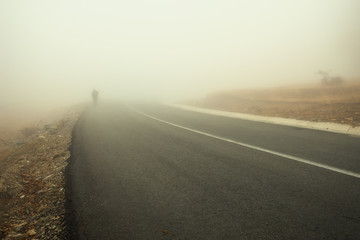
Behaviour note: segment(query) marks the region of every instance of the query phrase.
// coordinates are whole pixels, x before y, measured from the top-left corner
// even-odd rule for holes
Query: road
[[[360,239],[360,137],[228,118],[187,111],[156,104],[133,104],[129,106],[118,103],[109,103],[91,107],[86,110],[75,127],[73,133],[72,154],[66,174],[69,218],[72,239],[287,239]]]

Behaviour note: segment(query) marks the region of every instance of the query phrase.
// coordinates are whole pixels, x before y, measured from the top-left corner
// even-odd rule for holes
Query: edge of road
[[[315,122],[302,120],[292,119],[277,117],[271,117],[263,116],[241,113],[224,111],[204,108],[197,107],[186,105],[171,103],[162,103],[165,105],[191,111],[209,114],[214,115],[241,119],[253,121],[269,123],[288,126],[318,130],[339,133],[348,134],[353,135],[360,136],[360,127],[353,127],[349,125],[327,122]]]

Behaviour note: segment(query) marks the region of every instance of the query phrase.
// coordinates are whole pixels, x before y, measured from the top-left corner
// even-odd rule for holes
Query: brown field
[[[11,148],[23,143],[24,139],[32,135],[42,128],[46,125],[60,118],[67,112],[82,108],[84,104],[77,104],[77,105],[44,110],[40,109],[27,110],[21,109],[16,109],[12,111],[0,111],[0,160],[4,149]]]
[[[237,90],[225,91],[214,93],[201,100],[187,101],[186,104],[195,106],[220,110],[245,113],[266,116],[280,117],[321,122],[332,122],[356,126],[360,126],[360,81],[351,81],[336,86],[312,85],[301,85],[277,88]]]

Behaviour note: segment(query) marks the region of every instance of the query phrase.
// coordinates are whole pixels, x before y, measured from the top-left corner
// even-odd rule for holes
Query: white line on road
[[[340,173],[346,175],[358,178],[360,178],[360,174],[335,167],[330,166],[325,164],[313,162],[312,161],[282,153],[255,146],[237,141],[222,137],[211,134],[193,129],[169,122],[144,113],[130,106],[126,106],[139,114],[160,122],[173,126],[193,132],[199,134],[214,138],[235,144],[252,149],[260,151],[285,158],[299,162],[314,166],[332,171]]]

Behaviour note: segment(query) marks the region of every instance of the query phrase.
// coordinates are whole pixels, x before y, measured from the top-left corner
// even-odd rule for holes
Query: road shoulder
[[[325,131],[332,132],[347,134],[353,135],[360,136],[360,127],[353,127],[349,125],[335,123],[325,122],[316,122],[301,120],[285,118],[277,117],[271,117],[263,116],[241,113],[224,111],[205,108],[196,107],[187,105],[171,103],[164,103],[165,105],[191,111],[220,116],[228,117],[260,122],[282,125],[303,128]]]

